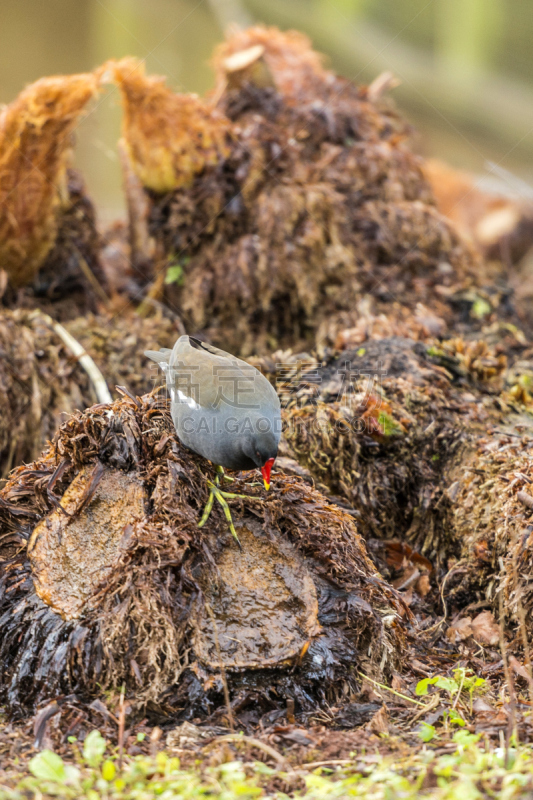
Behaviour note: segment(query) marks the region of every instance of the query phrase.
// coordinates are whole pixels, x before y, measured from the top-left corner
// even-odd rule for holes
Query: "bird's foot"
[[[224,468],[217,464],[216,469],[217,474],[216,481],[217,485],[219,485],[219,480],[222,479],[232,482],[236,479],[225,474]]]
[[[227,499],[245,498],[245,495],[237,494],[223,491],[219,487],[219,477],[217,474],[216,482],[207,481],[210,491],[210,496],[206,505],[202,516],[197,527],[203,527],[207,521],[212,510],[215,498],[220,503],[227,521],[231,533],[242,551],[242,547],[237,535],[232,519],[231,512],[228,504]]]

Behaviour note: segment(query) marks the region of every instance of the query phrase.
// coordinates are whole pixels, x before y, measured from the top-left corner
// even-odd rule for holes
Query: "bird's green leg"
[[[204,511],[199,523],[198,522],[198,527],[203,527],[207,521],[212,510],[213,505],[215,496],[213,489],[210,492],[209,498],[204,509]]]
[[[218,489],[213,487],[214,489],[214,495],[222,507],[225,516],[231,533],[242,551],[242,546],[237,535],[232,519],[231,512],[228,504],[225,498],[231,499],[245,496],[236,494],[223,492]]]
[[[236,479],[225,474],[224,468],[218,465],[216,466],[217,476],[216,483],[219,484],[219,478],[222,478],[228,481],[232,482]]]
[[[219,489],[219,484],[220,476],[225,474],[222,467],[217,467],[217,475],[214,483],[208,480],[207,483],[210,488],[210,495],[199,523],[197,527],[203,527],[207,521],[212,510],[215,497],[222,507],[231,533],[240,548],[242,548],[233,523],[229,506],[225,499],[245,498],[244,495],[226,492]]]

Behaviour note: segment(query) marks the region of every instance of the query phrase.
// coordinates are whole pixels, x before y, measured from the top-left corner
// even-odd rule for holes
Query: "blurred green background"
[[[10,102],[25,84],[46,75],[90,70],[107,59],[131,54],[146,60],[147,71],[167,75],[169,85],[177,90],[203,93],[213,85],[209,61],[211,53],[229,23],[245,24],[260,21],[306,32],[336,70],[357,82],[369,82],[383,70],[392,70],[402,83],[393,93],[398,104],[419,131],[415,146],[426,155],[437,155],[454,165],[482,173],[490,159],[533,184],[533,82],[531,48],[533,37],[533,0],[278,0],[63,0],[1,0],[0,7],[0,103]],[[76,160],[97,203],[100,219],[104,224],[123,212],[120,171],[115,146],[121,126],[117,91],[111,89],[101,96],[79,127]]]

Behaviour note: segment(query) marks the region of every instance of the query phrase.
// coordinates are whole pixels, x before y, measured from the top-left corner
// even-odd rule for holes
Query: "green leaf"
[[[98,767],[102,761],[106,746],[106,742],[98,730],[94,730],[89,733],[85,740],[83,750],[83,756],[88,765],[92,767]]]
[[[435,678],[425,678],[418,682],[414,693],[418,696],[422,696],[427,694],[429,685],[434,685],[437,680],[436,676]]]
[[[59,755],[49,750],[44,750],[29,761],[29,771],[38,779],[63,784],[67,781],[67,773],[64,762]]]
[[[459,690],[459,684],[455,680],[448,678],[444,676],[438,676],[435,682],[435,684],[437,687],[446,691],[452,696]]]
[[[466,730],[460,730],[455,732],[453,736],[453,740],[459,745],[464,746],[469,746],[475,744],[480,740],[481,736],[480,734],[473,734]]]
[[[485,299],[481,298],[477,298],[474,302],[472,306],[471,313],[472,316],[478,319],[482,319],[489,314],[492,310],[491,306]]]
[[[184,267],[190,262],[190,257],[184,256],[178,259],[180,260],[171,261],[168,266],[165,278],[165,284],[172,284],[183,285],[184,281]]]
[[[436,676],[432,678],[427,678],[419,681],[416,687],[415,692],[417,696],[426,695],[428,691],[428,687],[431,685],[436,685],[438,689],[443,689],[449,693],[452,697],[458,690],[460,685],[454,680],[443,676]]]
[[[466,725],[465,721],[458,713],[455,709],[449,709],[448,715],[449,721],[453,724],[463,727]]]
[[[165,284],[169,285],[175,283],[179,285],[183,282],[183,269],[180,264],[176,264],[168,267],[165,278]]]
[[[463,668],[457,668],[453,670],[456,683],[464,690],[473,693],[475,689],[478,689],[486,684],[486,680],[477,676],[470,670]]]
[[[427,742],[431,741],[436,735],[436,731],[435,727],[422,721],[420,729],[417,732],[417,734],[422,741]]]

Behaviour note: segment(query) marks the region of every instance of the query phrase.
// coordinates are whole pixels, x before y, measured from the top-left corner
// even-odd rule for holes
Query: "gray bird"
[[[178,437],[185,446],[214,463],[220,471],[215,484],[209,482],[211,491],[209,500],[199,525],[205,524],[211,510],[215,497],[222,505],[233,535],[238,542],[226,499],[238,496],[219,489],[219,478],[225,468],[236,470],[260,468],[267,491],[270,486],[270,474],[277,454],[281,431],[280,402],[275,390],[266,378],[253,366],[226,352],[187,335],[182,335],[171,350],[145,351],[145,355],[159,364],[165,375],[171,402],[171,413]]]

